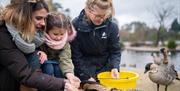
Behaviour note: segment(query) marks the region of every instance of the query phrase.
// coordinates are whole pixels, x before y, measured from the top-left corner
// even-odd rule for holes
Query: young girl
[[[40,50],[46,53],[47,55],[48,60],[43,63],[42,66],[42,71],[47,74],[52,75],[53,75],[56,77],[61,77],[65,76],[69,81],[77,87],[79,87],[80,81],[75,75],[74,77],[74,67],[71,58],[71,54],[69,42],[75,37],[76,33],[68,17],[61,13],[52,13],[47,16],[47,23],[45,37],[45,42],[41,47],[40,45]],[[42,57],[41,55],[40,57]]]

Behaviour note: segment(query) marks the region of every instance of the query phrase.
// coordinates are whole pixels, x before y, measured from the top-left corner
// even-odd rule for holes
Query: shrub
[[[170,39],[172,40],[168,40],[167,47],[170,49],[176,49],[177,45],[175,41],[176,40]]]

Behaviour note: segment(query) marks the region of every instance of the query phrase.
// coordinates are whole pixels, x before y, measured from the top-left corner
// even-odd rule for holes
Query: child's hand
[[[119,74],[118,69],[112,69],[111,72],[111,77],[116,79],[119,78]]]
[[[66,76],[67,78],[74,87],[79,88],[80,86],[80,82],[81,82],[79,78],[77,77],[72,73],[67,73]]]
[[[39,59],[41,64],[42,64],[47,60],[47,56],[45,52],[41,51],[39,51],[38,50],[37,55],[39,55]]]

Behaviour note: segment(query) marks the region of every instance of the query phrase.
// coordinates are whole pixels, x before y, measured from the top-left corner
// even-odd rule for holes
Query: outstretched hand
[[[67,81],[66,80],[65,85],[64,91],[80,91],[78,89],[71,84],[69,84],[71,83]]]
[[[119,74],[118,69],[115,68],[111,70],[111,77],[115,79],[118,79],[119,78]]]
[[[67,73],[66,76],[67,78],[74,87],[79,88],[80,86],[80,82],[81,82],[79,78],[77,77],[72,73]]]

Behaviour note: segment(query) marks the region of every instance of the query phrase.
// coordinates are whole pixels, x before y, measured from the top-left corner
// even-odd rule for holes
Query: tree
[[[58,11],[63,13],[69,17],[70,17],[70,9],[68,8],[64,9],[60,3],[53,3],[53,0],[46,0],[47,3],[50,11]]]
[[[156,39],[155,46],[158,46],[160,41],[161,41],[162,45],[164,45],[164,37],[162,33],[168,32],[166,31],[168,30],[166,25],[167,24],[165,24],[168,19],[172,15],[174,7],[169,4],[168,4],[165,2],[160,2],[160,4],[156,5],[155,4],[155,9],[154,13],[153,13],[157,21],[158,25],[157,38]]]
[[[180,24],[178,22],[177,18],[172,22],[171,27],[170,31],[171,30],[175,32],[180,32]]]
[[[60,5],[62,4],[57,3],[53,3],[52,6],[52,11],[58,11],[58,9],[62,9],[64,8]]]
[[[47,3],[50,11],[58,11],[58,9],[63,9],[63,8],[60,3],[53,3],[53,0],[45,0]]]
[[[10,3],[13,3],[20,2],[20,0],[11,0]]]
[[[155,33],[156,29],[152,28],[149,28],[146,24],[146,23],[138,21],[134,21],[134,22],[129,23],[131,24],[126,24],[121,27],[120,31],[120,35],[121,39],[125,40],[123,41],[136,42],[144,42],[150,40],[148,41],[152,41],[153,39],[153,37]]]

